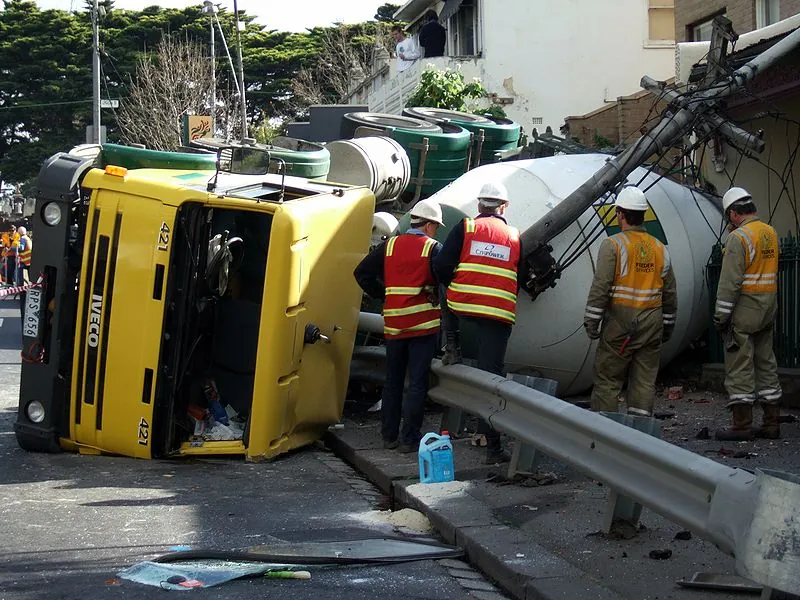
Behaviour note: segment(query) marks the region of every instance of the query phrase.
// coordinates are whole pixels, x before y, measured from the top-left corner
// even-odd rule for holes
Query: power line
[[[0,110],[4,110],[25,109],[32,108],[56,106],[63,105],[72,105],[79,104],[92,103],[93,99],[85,99],[87,100],[69,101],[56,102],[33,104],[29,104],[10,106],[0,106]]]

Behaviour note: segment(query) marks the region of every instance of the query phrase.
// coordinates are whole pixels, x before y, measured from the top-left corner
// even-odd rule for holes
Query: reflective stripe
[[[734,303],[721,300],[718,299],[716,302],[717,304],[718,305],[732,308],[734,305]]]
[[[748,262],[748,266],[754,261],[755,257],[756,250],[749,236],[744,232],[739,229],[734,231],[732,235],[735,235],[743,242],[747,249],[749,258]]]
[[[664,259],[664,265],[662,269],[662,279],[666,278],[669,272],[671,265],[671,259],[668,250],[661,244],[662,249],[663,247]]]
[[[601,316],[605,313],[604,309],[590,306],[586,306],[586,312],[589,313],[593,313]]]
[[[516,282],[517,278],[517,273],[511,270],[500,267],[496,267],[488,265],[476,264],[466,264],[462,263],[456,268],[455,272],[473,272],[499,276],[510,279]]]
[[[591,320],[602,320],[605,311],[602,309],[590,306],[587,306],[585,312],[585,318]]]
[[[422,252],[422,257],[429,257],[431,250],[435,245],[437,243],[436,240],[429,238],[425,242]]]
[[[475,294],[496,297],[508,300],[512,302],[516,301],[516,294],[502,290],[486,287],[452,282],[447,288],[457,292]]]
[[[717,307],[717,312],[719,312],[721,314],[730,314],[732,311],[732,309],[722,308]]]
[[[387,242],[385,254],[387,256],[392,256],[394,249],[394,247],[398,238],[396,236],[391,238]]]
[[[440,324],[440,320],[436,319],[407,328],[401,329],[392,328],[384,326],[384,333],[391,335],[399,335],[399,334],[411,331],[421,331],[431,329],[438,329]]]
[[[771,388],[771,389],[762,390],[757,393],[757,396],[759,399],[772,401],[780,399],[782,396],[782,389]]]
[[[387,287],[386,290],[386,295],[414,295],[419,294],[423,291],[423,287]]]
[[[428,303],[421,304],[403,308],[393,309],[383,309],[383,316],[401,316],[419,313],[437,309],[432,304]]]
[[[468,233],[474,233],[476,228],[474,220],[470,218],[466,218],[464,221],[465,225],[465,231]]]
[[[506,310],[493,307],[455,302],[448,299],[448,307],[458,311],[481,315],[498,317],[513,323],[515,319],[515,313]]]
[[[730,394],[729,397],[730,400],[749,400],[751,401],[755,399],[755,394],[747,393],[743,393],[745,394]]]
[[[651,416],[651,412],[644,409],[642,409],[634,407],[628,407],[627,412],[630,414],[638,415],[643,416]]]
[[[649,301],[656,300],[660,299],[661,295],[660,293],[654,294],[646,294],[648,295],[640,294],[636,295],[616,292],[612,292],[611,295],[612,298],[619,298],[631,300],[636,301],[640,301],[644,302]]]
[[[628,274],[628,256],[627,249],[625,244],[620,244],[611,238],[617,246],[620,256],[620,277],[626,277]],[[627,237],[623,234],[619,234],[625,238],[627,244]]]

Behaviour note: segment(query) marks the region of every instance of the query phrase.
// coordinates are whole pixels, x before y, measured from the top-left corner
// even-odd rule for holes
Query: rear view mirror
[[[219,171],[236,174],[251,175],[263,175],[268,173],[271,158],[268,151],[257,148],[237,147],[226,147],[219,150],[217,162]]]

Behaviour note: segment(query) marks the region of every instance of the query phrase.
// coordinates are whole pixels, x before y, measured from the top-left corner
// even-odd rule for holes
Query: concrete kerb
[[[534,542],[518,530],[501,523],[487,506],[468,493],[470,482],[461,481],[432,485],[419,484],[416,479],[408,478],[408,465],[397,465],[397,455],[373,449],[358,449],[334,431],[327,434],[325,442],[335,453],[348,462],[401,506],[415,509],[425,514],[446,543],[463,547],[471,564],[477,568],[517,600],[622,600],[622,596],[606,588],[566,561]]]

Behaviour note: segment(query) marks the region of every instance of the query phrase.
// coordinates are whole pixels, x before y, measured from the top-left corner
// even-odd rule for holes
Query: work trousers
[[[382,438],[387,441],[399,440],[404,445],[418,445],[421,438],[421,429],[424,412],[424,406],[430,383],[431,364],[437,348],[439,333],[408,338],[394,339],[390,338],[386,339],[387,371],[386,381],[383,389],[381,415],[382,421]],[[408,392],[403,400],[404,386],[407,372],[409,381]]]
[[[626,346],[625,341],[631,331],[631,322],[623,322],[613,315],[613,308],[608,311],[604,317],[601,335],[597,349],[594,367],[594,382],[591,399],[592,410],[597,411],[616,412],[619,396],[625,383],[627,382],[626,400],[629,414],[651,417],[653,410],[656,378],[658,374],[663,331],[662,311],[660,307],[643,311],[632,317],[635,321],[635,331]]]
[[[442,321],[443,329],[447,331],[461,331],[463,340],[462,353],[464,357],[476,360],[478,369],[501,376],[505,376],[505,356],[513,325],[494,319],[459,316],[449,310],[444,299],[442,305]],[[498,448],[500,444],[500,434],[492,429],[488,422],[480,421],[477,432],[483,434],[487,437],[487,445],[491,448]],[[442,299],[446,298],[443,292]]]
[[[724,384],[729,397],[729,407],[739,404],[752,404],[756,400],[764,404],[778,404],[782,394],[773,347],[773,323],[771,322],[760,330],[750,333],[743,331],[737,327],[737,319],[734,323],[728,335],[730,339],[725,336],[727,342],[733,341],[739,348],[729,351],[726,348],[724,360],[726,373]]]

